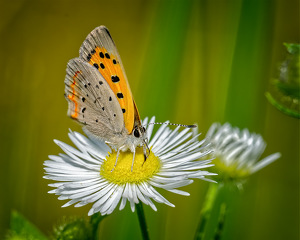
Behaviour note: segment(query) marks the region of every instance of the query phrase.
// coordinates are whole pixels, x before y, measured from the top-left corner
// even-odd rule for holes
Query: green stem
[[[139,203],[136,205],[138,217],[141,230],[142,234],[144,240],[150,240],[147,226],[144,212],[142,203]]]
[[[226,203],[222,203],[219,216],[218,224],[216,232],[214,238],[214,240],[220,240],[222,237],[223,232],[224,228],[225,219],[227,206]]]
[[[99,223],[107,216],[102,216],[99,212],[94,214],[93,214],[90,219],[90,222],[92,230],[92,238],[93,240],[97,240],[98,236],[99,227]]]
[[[200,214],[200,217],[196,232],[194,238],[196,240],[203,240],[205,236],[205,230],[207,223],[208,219],[209,219],[212,207],[214,205],[215,199],[217,195],[218,191],[218,185],[216,184],[210,184],[208,191],[206,195],[206,199],[204,203],[203,207]]]
[[[236,205],[238,198],[239,194],[239,190],[236,186],[236,183],[222,183],[218,184],[210,184],[206,197],[203,208],[201,211],[200,219],[195,235],[194,240],[219,240],[226,237],[224,235],[228,234],[227,225],[230,224],[230,220],[228,220],[232,215],[233,210]]]

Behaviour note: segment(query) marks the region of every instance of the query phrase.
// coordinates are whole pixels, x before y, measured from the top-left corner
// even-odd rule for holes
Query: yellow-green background
[[[63,96],[66,61],[78,56],[79,47],[89,32],[97,26],[106,25],[110,30],[123,61],[133,94],[142,117],[155,115],[158,121],[168,121],[189,124],[197,122],[201,132],[205,133],[214,121],[227,122],[262,134],[268,145],[263,156],[279,151],[283,156],[277,161],[250,178],[227,224],[227,239],[283,240],[282,239],[299,239],[299,120],[286,116],[268,103],[264,95],[271,77],[277,77],[279,64],[287,55],[282,42],[299,42],[299,0],[205,0],[169,1],[165,0],[147,1],[140,0],[124,1],[78,1],[70,0],[36,1],[1,1],[0,3],[0,95],[1,127],[0,154],[1,158],[0,239],[8,227],[11,208],[19,211],[46,233],[50,232],[53,224],[65,215],[86,216],[90,206],[79,208],[59,208],[65,202],[57,200],[55,196],[47,194],[49,181],[42,179],[44,172],[42,164],[49,154],[59,154],[60,150],[53,142],[54,138],[70,143],[67,134],[69,129],[81,131],[79,126],[66,116],[67,103]],[[183,188],[192,194],[188,197],[162,192],[177,207],[173,208],[156,203],[158,211],[154,212],[146,205],[145,210],[152,239],[192,239],[208,183],[196,179],[193,185]],[[137,239],[141,237],[136,214],[130,212],[128,205],[124,211],[116,211],[104,220],[101,226],[101,239]]]

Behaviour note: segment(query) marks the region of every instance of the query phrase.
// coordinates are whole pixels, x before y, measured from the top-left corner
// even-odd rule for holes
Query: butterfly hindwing
[[[100,136],[104,139],[113,139],[114,135],[121,133],[125,128],[124,123],[123,114],[118,101],[116,97],[107,82],[97,70],[89,64],[79,58],[71,59],[67,66],[67,72],[65,80],[65,96],[69,103],[68,114],[70,117],[85,125],[85,127],[88,131],[97,136]]]
[[[80,58],[85,61],[98,70],[107,82],[116,97],[117,100],[123,113],[125,126],[129,134],[131,133],[134,126],[135,118],[135,111],[132,94],[130,89],[121,59],[119,55],[116,47],[113,41],[107,28],[103,26],[101,26],[94,29],[87,37],[83,43],[80,49]]]

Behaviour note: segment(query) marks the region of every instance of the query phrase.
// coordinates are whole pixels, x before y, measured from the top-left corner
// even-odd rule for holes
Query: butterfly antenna
[[[146,140],[145,139],[143,140],[144,144],[143,150],[144,152],[144,161],[142,165],[143,166],[150,154],[150,149]]]
[[[170,125],[183,127],[188,128],[195,128],[198,126],[193,124],[193,125],[176,124],[176,123],[161,122],[153,122],[155,123],[150,123],[146,125],[152,125],[156,124],[163,125]]]

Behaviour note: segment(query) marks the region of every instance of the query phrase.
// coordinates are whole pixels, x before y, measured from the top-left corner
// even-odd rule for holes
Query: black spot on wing
[[[123,94],[121,93],[117,93],[117,97],[120,99],[124,98]]]
[[[113,76],[115,75],[111,76],[112,82],[115,83],[116,83],[120,81],[119,77],[116,75],[117,76]]]
[[[87,56],[87,61],[90,61],[92,56],[93,55],[89,54]]]

